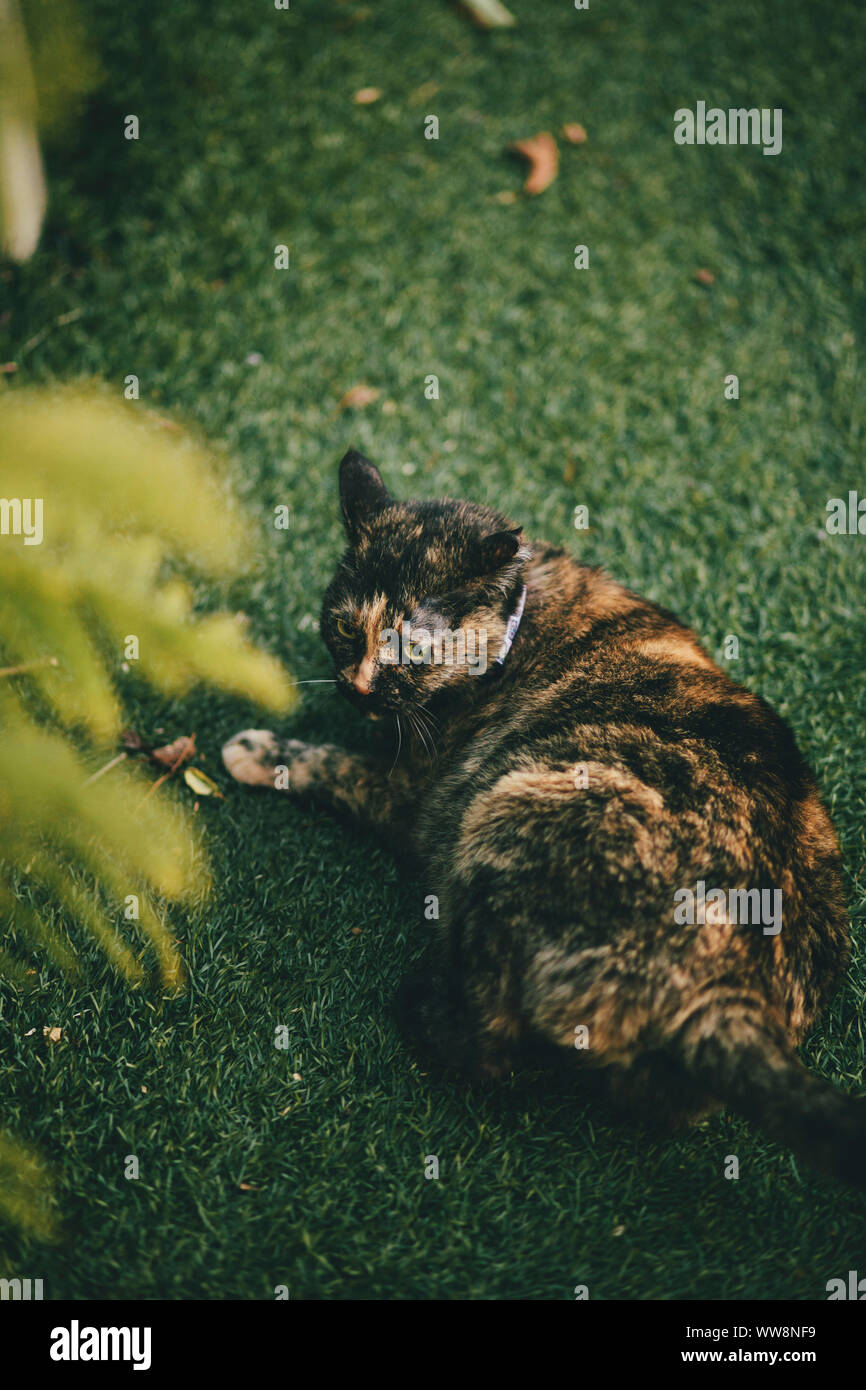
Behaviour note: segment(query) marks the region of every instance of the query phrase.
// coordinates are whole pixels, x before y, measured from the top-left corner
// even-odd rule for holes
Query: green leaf
[[[222,796],[218,785],[210,778],[198,769],[192,768],[186,768],[183,774],[184,780],[190,788],[199,795],[204,796],[214,795],[218,797]]]

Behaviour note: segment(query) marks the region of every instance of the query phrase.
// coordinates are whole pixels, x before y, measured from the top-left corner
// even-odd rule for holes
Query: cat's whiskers
[[[411,708],[407,708],[405,712],[412,731],[422,743],[426,749],[426,745],[419,724],[417,720],[415,711]]]
[[[389,771],[388,776],[389,780],[397,764],[402,746],[402,731],[399,714],[395,712],[395,717],[398,737],[397,748],[394,760]]]
[[[433,730],[422,715],[421,718],[430,747],[430,757],[435,758],[438,753],[435,734]]]
[[[429,759],[433,759],[436,755],[435,737],[425,718],[425,713],[421,706],[413,706],[409,712],[413,727],[423,745]]]
[[[438,718],[428,706],[423,706],[422,708],[427,719],[435,728],[440,734],[442,730],[441,724]]]
[[[442,733],[442,729],[438,719],[427,706],[419,706],[418,712],[422,720],[430,735],[434,750],[436,747],[436,735]]]

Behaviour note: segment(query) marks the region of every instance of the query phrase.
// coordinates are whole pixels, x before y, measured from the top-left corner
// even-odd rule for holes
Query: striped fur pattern
[[[478,1076],[497,1076],[549,1051],[604,1091],[623,1114],[670,1130],[726,1103],[821,1170],[866,1186],[866,1107],[808,1073],[795,1051],[840,982],[849,941],[837,838],[788,725],[762,699],[729,679],[678,618],[553,546],[527,543],[508,517],[461,501],[396,502],[369,460],[350,452],[340,466],[340,496],[349,544],[323,601],[322,628],[342,691],[368,717],[400,721],[403,749],[393,769],[393,741],[381,761],[250,729],[225,745],[225,764],[240,781],[274,787],[276,767],[288,768],[288,794],[308,798],[369,827],[418,864],[422,893],[438,896],[441,932],[428,974],[406,981],[398,1004],[404,1028],[424,1058]],[[502,671],[480,675],[458,665],[388,664],[378,659],[383,632],[443,624],[486,629],[489,653],[496,653],[525,583],[525,611]],[[782,926],[773,935],[718,908],[691,925],[676,921],[675,894],[700,882],[722,890],[781,890]]]

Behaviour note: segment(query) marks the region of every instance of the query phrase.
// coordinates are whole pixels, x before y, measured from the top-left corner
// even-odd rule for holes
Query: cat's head
[[[421,709],[445,689],[484,679],[503,648],[508,623],[523,588],[522,569],[530,553],[507,518],[490,508],[461,501],[398,501],[390,495],[376,467],[358,452],[349,451],[340,463],[339,494],[349,545],[324,596],[320,629],[333,659],[340,689],[355,706],[372,716]]]

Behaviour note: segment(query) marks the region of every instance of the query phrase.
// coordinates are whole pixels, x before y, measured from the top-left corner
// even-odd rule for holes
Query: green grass
[[[329,675],[324,650],[309,623],[340,547],[334,465],[350,443],[369,452],[401,495],[461,495],[505,504],[515,519],[681,613],[719,656],[726,633],[741,638],[735,673],[788,716],[817,771],[843,840],[856,935],[850,979],[805,1052],[816,1070],[864,1092],[866,695],[863,680],[866,538],[824,534],[825,501],[863,484],[864,146],[858,123],[864,21],[857,3],[697,6],[684,0],[628,0],[578,13],[570,5],[511,0],[518,28],[484,35],[445,2],[295,0],[289,13],[260,5],[155,1],[130,16],[108,0],[82,3],[103,84],[49,151],[51,214],[38,256],[0,279],[0,360],[19,363],[8,384],[139,375],[143,406],[188,424],[226,449],[237,490],[269,538],[268,564],[229,597],[298,678]],[[180,1001],[126,989],[88,951],[88,984],[75,987],[45,969],[32,995],[0,994],[2,1123],[51,1164],[63,1223],[54,1247],[3,1231],[3,1271],[44,1278],[46,1297],[270,1298],[277,1283],[303,1298],[566,1298],[583,1282],[593,1298],[820,1298],[828,1279],[864,1265],[866,1201],[806,1173],[737,1118],[715,1118],[668,1146],[616,1130],[561,1082],[531,1076],[479,1091],[424,1076],[397,1036],[389,1006],[400,978],[425,949],[424,885],[327,817],[231,786],[223,803],[202,803],[218,886],[206,909],[173,916],[192,981]],[[202,692],[173,703],[134,687],[128,721],[143,731],[197,732],[205,767],[225,785],[217,750],[227,735],[262,718],[254,709]],[[674,146],[673,110],[696,103],[784,108],[784,153]],[[510,140],[579,120],[589,142],[562,148],[559,179],[539,198],[503,204],[494,195],[521,187],[524,168],[504,152]],[[291,732],[359,745],[366,733],[328,686],[309,687]],[[364,412],[340,413],[340,396],[361,381],[382,391]],[[353,105],[353,92],[371,84],[384,92],[373,106]],[[273,506],[291,505],[292,530],[271,529]],[[590,245],[590,270],[573,270],[574,244]],[[273,247],[291,246],[291,270],[273,269]],[[439,1155],[441,1180],[424,1181],[423,1156]],[[573,530],[575,504],[590,506],[591,530]],[[137,144],[121,138],[127,113],[142,121]],[[740,376],[740,401],[723,400],[726,373]],[[422,138],[428,113],[440,116],[439,142]],[[124,1180],[123,1157],[139,1156],[141,1179]],[[721,1177],[729,1153],[740,1156],[739,1182]],[[289,1053],[272,1044],[279,1023],[291,1027]],[[424,399],[427,374],[440,377],[440,401]],[[64,1027],[60,1045],[43,1042],[44,1024]]]

